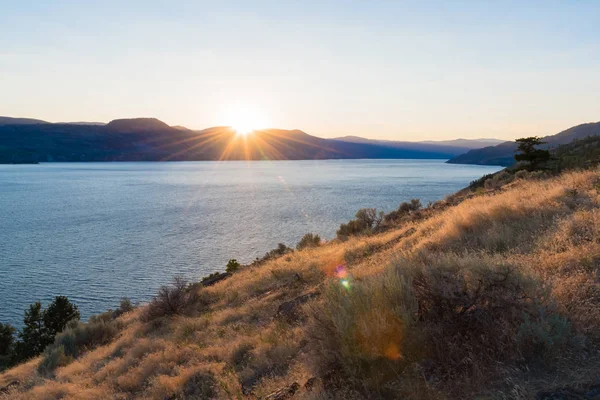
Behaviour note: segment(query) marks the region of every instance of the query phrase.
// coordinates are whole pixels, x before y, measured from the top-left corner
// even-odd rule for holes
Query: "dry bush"
[[[194,312],[201,311],[206,307],[206,297],[199,296],[199,287],[196,285],[189,285],[187,281],[181,277],[175,277],[170,285],[165,285],[161,286],[157,294],[145,309],[141,319],[148,322],[164,317],[189,314]]]
[[[210,372],[198,371],[187,378],[182,391],[183,398],[192,400],[195,399],[208,399],[213,398],[216,394],[216,388],[217,383],[214,377]]]
[[[545,289],[532,278],[524,276],[511,266],[495,263],[491,257],[423,254],[413,259],[401,259],[383,275],[351,283],[348,289],[334,282],[327,289],[324,304],[313,312],[312,334],[316,341],[315,355],[320,375],[325,377],[333,372],[346,384],[358,384],[361,391],[370,397],[400,395],[385,385],[398,377],[399,371],[411,371],[425,365],[428,375],[442,384],[459,385],[461,381],[483,381],[493,375],[498,362],[514,364],[539,358],[549,362],[570,343],[569,323],[554,311],[552,304],[547,303]]]
[[[55,337],[54,343],[47,348],[43,354],[38,369],[40,373],[45,374],[53,373],[56,368],[65,366],[85,352],[95,347],[107,344],[115,337],[123,327],[123,323],[112,319],[112,313],[108,312],[100,315],[91,317],[87,324],[77,320],[70,321],[64,330]]]

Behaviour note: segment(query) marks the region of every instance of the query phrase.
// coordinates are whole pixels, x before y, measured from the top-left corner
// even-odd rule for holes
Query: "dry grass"
[[[585,384],[598,377],[600,334],[600,196],[594,187],[600,179],[599,171],[569,173],[550,180],[516,180],[501,189],[468,198],[458,204],[456,198],[427,210],[427,220],[403,222],[396,228],[378,235],[337,241],[285,255],[258,266],[241,269],[230,278],[206,288],[191,287],[184,306],[194,312],[161,313],[150,319],[144,306],[119,317],[123,327],[110,343],[77,355],[69,364],[55,368],[53,376],[38,374],[39,358],[0,374],[0,388],[16,380],[20,385],[3,396],[13,399],[89,399],[242,398],[265,395],[296,381],[301,387],[294,399],[362,398],[532,398],[537,390],[568,384]],[[293,322],[276,317],[280,305],[307,293],[321,293],[296,308],[305,317]],[[319,378],[312,391],[302,387],[312,376]]]

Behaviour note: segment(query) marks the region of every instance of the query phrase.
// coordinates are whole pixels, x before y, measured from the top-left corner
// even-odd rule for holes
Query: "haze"
[[[600,107],[600,26],[600,2],[593,1],[493,2],[449,2],[245,1],[103,1],[99,2],[35,1],[27,2],[0,2],[0,115],[38,118],[50,121],[106,121],[124,117],[153,116],[172,124],[196,128],[230,124],[231,109],[252,109],[273,127],[302,130],[321,137],[352,135],[379,139],[414,140],[492,137],[508,139],[529,135],[548,135],[582,122],[597,121]]]

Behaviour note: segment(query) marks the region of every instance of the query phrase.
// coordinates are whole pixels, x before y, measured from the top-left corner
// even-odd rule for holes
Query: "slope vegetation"
[[[466,398],[515,399],[548,398],[559,388],[584,398],[595,393],[600,363],[600,170],[566,173],[551,179],[518,179],[499,189],[463,193],[404,216],[385,232],[326,243],[238,269],[229,277],[206,288],[200,284],[163,290],[155,302],[117,317],[109,313],[85,325],[70,327],[47,353],[0,375],[0,387],[6,398],[17,399],[174,399],[231,398],[366,399],[389,398],[435,399]]]
[[[453,158],[448,161],[448,163],[464,164],[495,165],[510,166],[515,163],[514,156],[517,146],[515,142],[507,142],[494,146],[490,146],[479,149],[475,149]],[[593,136],[600,135],[600,122],[588,123],[575,126],[568,129],[557,134],[544,137],[543,141],[548,143],[540,148],[553,149],[560,145],[567,144],[578,139],[583,139],[589,136]]]

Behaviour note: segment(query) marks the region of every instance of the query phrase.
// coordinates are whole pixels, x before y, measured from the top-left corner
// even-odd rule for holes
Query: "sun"
[[[269,121],[262,112],[256,108],[251,106],[236,106],[230,108],[226,116],[227,125],[231,126],[235,130],[238,135],[246,136],[256,130],[268,127]]]

